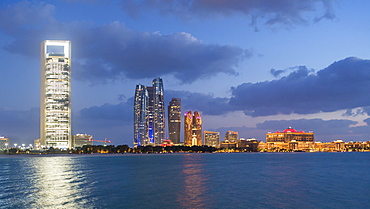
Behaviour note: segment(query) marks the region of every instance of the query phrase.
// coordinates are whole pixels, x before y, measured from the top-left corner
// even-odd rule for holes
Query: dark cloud
[[[11,6],[1,11],[1,17],[0,30],[15,39],[4,47],[10,52],[16,53],[35,58],[39,56],[40,44],[43,40],[52,39],[66,39],[72,41],[73,64],[74,78],[88,80],[94,83],[101,83],[126,77],[135,79],[156,77],[166,75],[172,75],[184,83],[190,83],[198,79],[211,77],[219,73],[237,75],[235,68],[240,61],[252,55],[250,51],[234,46],[211,44],[206,44],[186,32],[163,35],[158,32],[152,33],[133,31],[120,22],[114,22],[104,25],[96,25],[86,22],[57,22],[53,16],[54,6],[41,3],[35,4],[25,1]]]
[[[286,71],[282,70],[279,70],[271,69],[270,72],[275,78],[278,77]]]
[[[350,120],[340,119],[334,120],[312,119],[300,119],[296,120],[269,120],[262,123],[257,124],[257,129],[268,130],[272,132],[282,131],[290,126],[298,131],[306,131],[304,132],[312,131],[316,134],[321,135],[329,135],[348,134],[352,125],[356,125],[357,122]]]
[[[85,41],[86,39],[80,40],[81,48],[86,45],[91,48],[78,55],[87,60],[79,66],[83,71],[79,72],[85,75],[91,75],[98,79],[106,78],[113,79],[121,75],[131,78],[151,78],[164,75],[173,75],[182,82],[189,83],[201,78],[211,77],[219,73],[236,74],[234,68],[249,52],[237,47],[211,44],[205,44],[198,40],[194,37],[187,33],[180,33],[165,35],[158,33],[140,33],[132,31],[119,22],[116,22],[111,24],[102,26],[94,34],[98,37],[104,37],[99,41]],[[99,49],[100,53],[96,53]],[[90,69],[94,69],[91,73]]]
[[[307,24],[311,22],[317,22],[323,19],[331,19],[335,18],[332,6],[332,0],[303,0],[299,1],[289,0],[281,0],[277,1],[265,0],[232,1],[228,0],[215,0],[211,1],[207,0],[188,1],[176,0],[158,0],[154,1],[150,0],[144,0],[140,1],[136,0],[126,0],[121,2],[124,10],[134,17],[138,16],[140,13],[150,9],[156,9],[162,14],[166,14],[179,15],[183,17],[190,18],[194,16],[200,17],[218,16],[218,15],[225,16],[241,14],[247,16],[253,26],[259,21],[263,21],[264,25],[272,25],[281,24],[291,26],[297,24]]]
[[[78,115],[78,120],[86,121],[90,121],[93,123],[97,122],[100,123],[103,128],[106,124],[102,121],[116,121],[118,126],[123,125],[131,124],[133,121],[133,108],[134,104],[133,97],[131,97],[131,98],[118,104],[109,104],[107,103],[100,106],[94,106],[85,108],[81,110],[80,111]],[[109,124],[110,127],[113,124]]]
[[[359,107],[365,107],[370,106],[370,101],[368,88],[370,85],[370,60],[366,60],[350,57],[332,64],[326,68],[317,72],[316,74],[310,73],[313,71],[301,66],[295,71],[277,80],[268,81],[257,83],[244,83],[232,89],[232,96],[230,100],[230,105],[237,109],[245,111],[245,114],[253,116],[261,116],[296,113],[301,114],[307,114],[323,112],[333,112],[339,110],[351,109]]]
[[[229,98],[221,97],[216,97],[215,98],[213,94],[207,94],[194,92],[184,91],[167,91],[172,93],[176,98],[181,98],[182,102],[182,108],[183,112],[190,110],[193,111],[201,111],[203,115],[222,115],[232,111],[232,107],[228,105],[229,101]],[[171,99],[170,97],[166,97],[167,102],[165,103],[168,104]],[[165,94],[168,95],[170,94]]]
[[[266,133],[271,132],[283,131],[290,126],[298,131],[303,131],[307,132],[312,131],[315,135],[315,140],[324,142],[333,141],[339,139],[346,141],[365,141],[369,140],[370,129],[368,125],[362,126],[353,126],[358,124],[357,122],[350,120],[334,120],[312,119],[298,119],[294,120],[269,120],[262,123],[257,124],[256,128],[248,127],[223,127],[213,130],[220,132],[222,139],[226,131],[230,130],[239,132],[239,137],[246,138],[255,138],[259,140],[265,141]],[[366,119],[365,122],[369,122],[370,119]]]
[[[17,143],[33,143],[33,140],[39,138],[39,108],[32,108],[28,110],[17,110],[2,108],[0,108],[0,135],[4,135],[10,138],[10,144]]]
[[[94,106],[85,108],[81,110],[77,113],[73,115],[73,121],[72,121],[74,129],[73,128],[74,133],[86,133],[92,135],[96,139],[102,139],[107,138],[111,140],[115,145],[123,144],[127,144],[131,145],[133,138],[133,98],[129,98],[129,99],[118,104],[104,104],[100,106]]]

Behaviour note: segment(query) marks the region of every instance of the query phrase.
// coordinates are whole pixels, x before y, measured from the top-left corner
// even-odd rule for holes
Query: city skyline
[[[165,1],[160,0],[151,6],[147,1],[130,0],[126,1],[77,0],[45,1],[4,0],[0,2],[0,54],[2,58],[0,69],[3,87],[0,91],[0,134],[9,138],[11,143],[28,144],[40,137],[40,48],[40,43],[45,40],[70,40],[72,44],[73,69],[71,103],[72,135],[85,133],[97,139],[108,138],[115,145],[124,144],[133,145],[133,112],[134,97],[133,90],[138,83],[150,83],[153,78],[161,77],[165,85],[163,106],[167,106],[172,98],[181,98],[182,111],[197,110],[202,116],[203,130],[220,132],[222,138],[224,133],[231,130],[239,133],[239,137],[264,140],[266,132],[274,132],[291,126],[299,130],[314,131],[316,141],[368,141],[370,134],[370,95],[368,89],[370,85],[370,68],[368,35],[370,31],[367,22],[370,16],[367,10],[370,6],[368,1],[351,2],[338,0],[279,1],[273,4],[269,1],[251,1],[250,5],[244,2],[222,1],[218,4],[201,0],[184,4],[177,0]]]

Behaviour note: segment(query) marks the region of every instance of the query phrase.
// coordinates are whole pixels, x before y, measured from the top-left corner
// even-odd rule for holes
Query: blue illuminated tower
[[[164,93],[163,82],[161,78],[155,78],[152,82],[152,86],[137,85],[135,94],[134,115],[135,113],[134,122],[134,146],[143,146],[150,145],[159,146],[165,138],[165,118],[164,97]]]
[[[140,85],[136,85],[135,95],[134,106],[134,146],[144,146],[149,144],[148,133],[148,124],[147,126],[148,120],[147,110],[148,106],[148,94],[146,86],[139,84]]]

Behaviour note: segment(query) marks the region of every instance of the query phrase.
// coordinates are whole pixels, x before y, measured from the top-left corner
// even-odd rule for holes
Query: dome
[[[296,130],[291,127],[289,127],[283,131],[284,133],[289,132],[298,132]]]

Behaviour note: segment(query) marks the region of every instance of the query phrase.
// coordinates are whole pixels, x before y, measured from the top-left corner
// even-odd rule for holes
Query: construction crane
[[[89,139],[89,141],[95,142],[93,141],[97,142],[101,142],[105,144],[104,145],[105,147],[107,143],[111,143],[111,141],[106,138],[103,140],[97,140]]]

